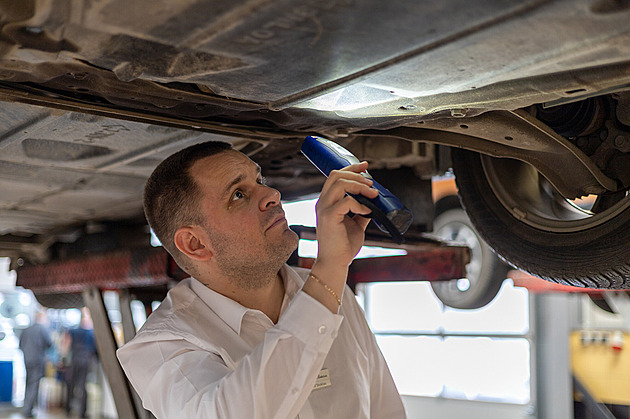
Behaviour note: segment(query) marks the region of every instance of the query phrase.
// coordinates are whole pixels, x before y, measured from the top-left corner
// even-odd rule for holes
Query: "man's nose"
[[[273,188],[267,186],[263,186],[264,190],[263,196],[260,202],[260,207],[261,211],[263,211],[280,204],[281,199],[281,195],[279,191]]]

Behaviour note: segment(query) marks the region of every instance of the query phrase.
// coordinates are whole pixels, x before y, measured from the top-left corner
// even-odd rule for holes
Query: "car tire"
[[[467,278],[456,280],[431,282],[433,292],[442,303],[450,307],[460,309],[475,309],[483,307],[493,300],[499,291],[504,280],[507,276],[508,268],[494,253],[478,234],[463,209],[458,207],[449,209],[437,215],[434,221],[434,234],[445,240],[464,243],[471,249],[471,260],[467,267]]]
[[[563,198],[533,167],[516,160],[495,158],[460,149],[452,149],[452,163],[461,202],[475,228],[488,244],[509,263],[531,274],[550,281],[568,285],[592,288],[621,289],[630,288],[630,247],[627,242],[630,235],[630,200],[624,192],[615,195],[613,199],[604,196],[603,205],[595,212],[582,209]]]

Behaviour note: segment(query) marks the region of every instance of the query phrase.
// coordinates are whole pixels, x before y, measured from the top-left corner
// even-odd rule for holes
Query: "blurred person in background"
[[[38,398],[40,381],[45,375],[45,363],[46,365],[45,353],[52,345],[50,335],[45,325],[47,318],[45,312],[40,310],[36,312],[34,323],[23,331],[20,337],[19,348],[23,353],[26,372],[26,384],[24,404],[22,412],[25,417],[33,417],[33,410]]]
[[[92,361],[96,353],[93,330],[93,326],[90,314],[86,307],[81,310],[81,320],[79,326],[66,332],[62,340],[63,352],[67,352],[66,359],[70,359],[70,365],[66,368],[65,376],[67,387],[66,412],[69,417],[72,409],[72,405],[75,398],[78,400],[78,412],[80,418],[86,418],[87,404],[87,398],[86,381],[88,372]]]

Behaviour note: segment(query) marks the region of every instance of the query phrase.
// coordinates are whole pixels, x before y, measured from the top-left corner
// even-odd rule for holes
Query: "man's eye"
[[[232,200],[236,200],[243,199],[245,196],[243,192],[239,190],[236,190],[233,195]]]
[[[262,177],[257,179],[257,183],[262,185],[266,185],[266,178],[264,177]]]

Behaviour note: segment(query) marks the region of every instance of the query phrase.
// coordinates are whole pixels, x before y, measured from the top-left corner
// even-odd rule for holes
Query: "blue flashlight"
[[[379,191],[379,195],[375,199],[370,199],[361,195],[350,195],[373,211],[367,217],[372,218],[381,231],[388,232],[396,243],[401,244],[404,240],[402,236],[407,230],[413,221],[412,212],[404,206],[397,197],[393,195],[390,191],[380,184],[366,171],[362,175],[373,180],[373,187]],[[334,142],[318,136],[308,136],[302,144],[301,151],[311,163],[315,166],[327,177],[332,170],[338,170],[349,165],[360,162],[351,152]]]

